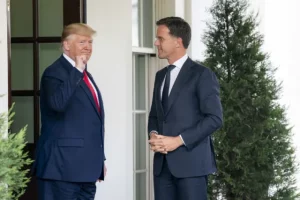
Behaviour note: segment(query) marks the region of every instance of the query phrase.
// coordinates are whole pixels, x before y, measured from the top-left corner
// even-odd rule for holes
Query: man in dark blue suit
[[[63,55],[47,68],[43,74],[40,86],[40,98],[41,120],[42,124],[41,133],[37,147],[35,162],[33,168],[38,180],[38,199],[41,200],[90,200],[94,199],[96,188],[96,181],[103,181],[106,173],[104,147],[104,109],[101,94],[96,84],[91,75],[86,69],[86,65],[92,53],[92,37],[95,32],[92,28],[85,24],[77,23],[65,27],[62,34],[62,43]]]
[[[215,74],[209,69],[193,61],[187,56],[186,51],[189,45],[191,38],[191,30],[189,24],[179,17],[168,17],[157,21],[157,31],[155,44],[158,50],[158,57],[162,59],[167,59],[170,65],[157,72],[155,80],[152,105],[149,117],[148,127],[151,149],[156,152],[154,156],[154,182],[155,200],[207,200],[207,175],[216,172],[216,164],[211,135],[222,126],[222,108],[219,96],[219,85]]]

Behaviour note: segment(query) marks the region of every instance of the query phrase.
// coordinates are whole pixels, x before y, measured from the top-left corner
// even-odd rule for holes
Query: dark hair
[[[177,37],[182,39],[184,47],[187,49],[190,43],[191,37],[191,29],[188,23],[181,18],[179,17],[167,17],[159,20],[156,23],[157,26],[161,25],[165,25],[170,31],[170,35]]]

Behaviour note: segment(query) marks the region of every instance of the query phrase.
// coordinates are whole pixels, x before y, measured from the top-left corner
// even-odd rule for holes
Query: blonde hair
[[[86,24],[82,23],[74,23],[67,25],[64,29],[62,33],[61,41],[63,42],[63,41],[67,40],[69,36],[74,34],[86,36],[90,36],[90,37],[97,33],[96,32],[96,31],[91,28],[91,27]]]

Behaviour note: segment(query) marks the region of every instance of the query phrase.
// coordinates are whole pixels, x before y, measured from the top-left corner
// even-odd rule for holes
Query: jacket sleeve
[[[197,144],[213,133],[222,126],[222,122],[223,118],[221,102],[219,96],[219,84],[215,75],[212,71],[207,68],[206,67],[200,76],[197,85],[197,98],[199,102],[200,112],[204,114],[204,118],[192,127],[183,131],[181,134],[181,136],[187,148],[190,149],[194,148]]]
[[[64,112],[67,106],[70,99],[74,93],[79,84],[83,78],[83,73],[79,72],[75,67],[70,71],[70,73],[63,78],[59,78],[51,73],[45,73],[42,78],[41,85],[41,93],[43,92],[50,108],[58,112]]]
[[[156,74],[154,86],[153,91],[152,102],[150,111],[148,121],[148,137],[150,140],[150,132],[153,131],[158,132],[158,121],[157,114],[156,103],[155,98],[157,94],[156,95],[157,88],[156,90],[157,84],[157,74]]]

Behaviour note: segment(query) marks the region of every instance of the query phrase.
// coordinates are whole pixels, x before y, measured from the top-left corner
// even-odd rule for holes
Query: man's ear
[[[70,45],[68,41],[63,41],[63,49],[64,49],[68,51],[70,50]]]
[[[180,39],[178,36],[177,41],[176,47],[178,48],[182,46],[183,46],[183,42],[181,37]]]

